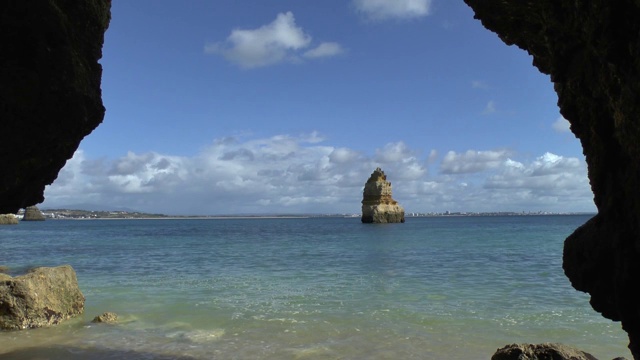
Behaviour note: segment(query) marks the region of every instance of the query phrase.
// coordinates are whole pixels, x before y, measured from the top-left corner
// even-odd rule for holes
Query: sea
[[[0,227],[0,262],[14,275],[39,266],[73,265],[86,301],[84,315],[48,329],[0,332],[0,360],[8,359],[199,359],[489,359],[496,350],[508,344],[556,342],[574,346],[602,360],[622,356],[632,359],[627,347],[628,340],[619,323],[605,319],[591,308],[588,295],[574,290],[562,270],[563,240],[590,217],[585,215],[558,216],[509,216],[411,217],[403,224],[362,224],[358,218],[346,217],[104,220],[52,220]],[[92,324],[92,318],[107,311],[119,314],[119,324]]]

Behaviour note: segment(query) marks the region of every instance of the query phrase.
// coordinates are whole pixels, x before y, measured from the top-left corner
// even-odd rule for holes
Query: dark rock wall
[[[533,64],[542,72],[550,75],[558,96],[558,104],[562,114],[571,124],[571,129],[581,142],[588,166],[588,171],[598,215],[574,232],[565,242],[563,267],[574,288],[590,293],[593,308],[609,319],[621,321],[630,338],[630,348],[635,358],[640,360],[640,291],[636,291],[640,284],[640,124],[638,120],[640,113],[640,2],[631,0],[599,0],[581,1],[547,0],[465,0],[485,27],[495,32],[508,45],[514,44],[533,55]]]
[[[102,68],[98,61],[102,56],[102,45],[110,17],[111,0],[1,0],[0,5],[0,213],[15,213],[19,209],[42,202],[44,187],[54,181],[59,171],[73,154],[82,139],[102,122],[105,111],[101,98],[101,82]]]

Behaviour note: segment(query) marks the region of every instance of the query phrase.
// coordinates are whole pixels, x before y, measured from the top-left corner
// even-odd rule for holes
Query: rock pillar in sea
[[[35,206],[30,206],[25,209],[23,220],[24,221],[43,221],[46,219],[45,218],[41,211]]]
[[[364,223],[405,223],[404,211],[403,207],[398,204],[392,197],[392,188],[391,183],[387,181],[386,176],[380,168],[377,167],[365,184],[363,193],[362,208],[362,214],[361,221]]]

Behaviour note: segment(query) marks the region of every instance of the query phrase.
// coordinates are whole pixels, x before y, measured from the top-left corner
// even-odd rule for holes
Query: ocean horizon
[[[359,217],[281,217],[83,221],[66,220],[25,223],[0,228],[0,263],[16,274],[33,267],[69,264],[75,269],[86,300],[84,315],[52,328],[0,333],[0,359],[444,359],[489,359],[496,349],[512,343],[558,342],[581,349],[601,359],[629,356],[627,336],[618,323],[605,319],[591,308],[588,295],[574,290],[562,270],[562,248],[565,237],[589,219],[591,215],[483,216],[408,217],[405,224],[361,224]],[[121,322],[117,325],[91,324],[93,317],[107,311],[118,313]]]

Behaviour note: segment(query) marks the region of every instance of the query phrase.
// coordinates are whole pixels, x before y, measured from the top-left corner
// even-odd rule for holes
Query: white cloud
[[[570,128],[570,122],[563,117],[561,116],[556,119],[556,121],[552,124],[552,128],[557,132],[563,133],[567,133],[571,131]]]
[[[449,151],[445,156],[440,165],[440,171],[444,174],[460,174],[481,172],[489,169],[498,167],[507,159],[509,152],[505,150],[495,151],[479,151],[469,150],[463,153],[457,153],[453,151]]]
[[[333,42],[324,42],[319,45],[313,49],[306,51],[302,56],[309,58],[314,58],[329,57],[334,56],[340,54],[344,51],[341,46],[337,43]]]
[[[447,152],[439,163],[436,150],[424,154],[402,142],[389,143],[377,149],[370,155],[349,148],[329,146],[316,132],[297,136],[277,135],[266,138],[241,138],[228,137],[215,140],[197,156],[185,157],[152,152],[140,154],[130,152],[114,160],[92,159],[80,149],[67,163],[56,182],[46,189],[44,208],[83,204],[93,204],[112,209],[124,208],[171,214],[307,213],[359,213],[364,183],[375,167],[382,167],[393,185],[394,197],[409,211],[502,211],[515,210],[590,211],[595,210],[583,160],[547,153],[531,161],[515,159],[516,154],[502,150]],[[440,173],[430,173],[428,166],[440,167]]]
[[[363,13],[370,19],[375,20],[398,19],[406,19],[417,18],[429,15],[431,3],[431,0],[354,0],[353,2],[357,10]]]
[[[481,89],[485,90],[490,88],[489,87],[485,82],[478,80],[473,80],[471,84],[472,88],[477,89]]]
[[[495,102],[492,100],[488,102],[483,111],[483,115],[484,113],[485,115],[494,113],[497,111]]]
[[[529,164],[524,164],[510,160],[495,174],[487,177],[484,187],[492,193],[501,197],[515,199],[521,202],[536,203],[560,206],[570,206],[593,207],[592,195],[588,179],[586,175],[586,163],[576,158],[569,158],[549,153],[545,153]]]
[[[204,49],[206,53],[221,55],[234,64],[247,69],[267,66],[285,62],[299,62],[301,56],[308,58],[313,58],[335,56],[343,51],[339,44],[331,42],[322,43],[313,49],[302,52],[312,44],[312,39],[310,35],[306,34],[302,28],[296,25],[293,12],[279,13],[274,21],[256,29],[234,29],[224,42],[206,44]]]

